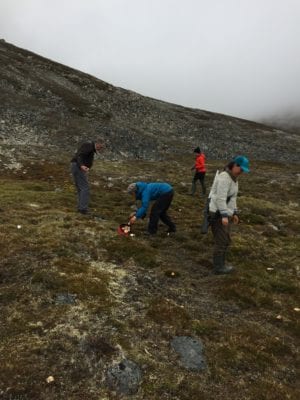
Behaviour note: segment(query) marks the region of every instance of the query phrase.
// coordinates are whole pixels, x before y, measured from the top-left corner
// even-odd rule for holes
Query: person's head
[[[193,152],[197,154],[200,154],[201,152],[201,150],[199,146],[195,148]]]
[[[101,142],[102,141],[97,139],[95,142],[95,149],[97,152],[101,150],[104,146],[105,145]]]
[[[236,156],[227,166],[227,168],[231,171],[232,175],[236,177],[240,175],[242,173],[248,173],[250,172],[249,165],[249,161],[246,156],[240,155],[238,156]]]
[[[137,187],[136,183],[132,183],[128,186],[127,191],[127,193],[131,195],[135,196],[137,188]]]

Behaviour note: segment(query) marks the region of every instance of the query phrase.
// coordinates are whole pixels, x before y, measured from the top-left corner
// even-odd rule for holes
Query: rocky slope
[[[145,97],[133,92],[115,87],[94,77],[57,63],[7,43],[1,39],[0,44],[0,155],[2,163],[9,168],[18,168],[20,160],[27,158],[45,158],[56,159],[73,152],[80,141],[89,138],[100,138],[108,144],[104,157],[109,158],[133,158],[156,159],[163,157],[167,153],[181,154],[191,152],[195,145],[200,145],[205,151],[210,159],[226,159],[237,153],[245,153],[258,160],[298,161],[299,135],[293,134],[252,122],[196,109],[187,108]]]

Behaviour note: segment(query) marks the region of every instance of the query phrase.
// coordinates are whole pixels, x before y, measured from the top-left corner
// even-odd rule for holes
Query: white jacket
[[[222,217],[229,217],[237,213],[237,207],[236,202],[238,191],[238,184],[226,170],[217,175],[215,179],[211,190],[209,208],[209,212],[215,212],[219,211]]]

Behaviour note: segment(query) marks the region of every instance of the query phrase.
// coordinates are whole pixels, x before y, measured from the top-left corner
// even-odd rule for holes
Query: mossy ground
[[[103,383],[105,369],[114,361],[126,357],[138,363],[143,368],[143,379],[139,393],[131,398],[140,399],[240,400],[245,399],[275,400],[300,398],[297,384],[299,332],[299,273],[299,177],[295,166],[266,163],[252,163],[252,173],[241,177],[239,204],[241,211],[241,224],[235,228],[228,260],[238,268],[232,276],[215,276],[211,274],[212,236],[199,233],[205,198],[189,196],[193,159],[182,158],[155,163],[139,161],[131,162],[96,161],[90,174],[92,211],[104,218],[87,218],[76,213],[75,193],[67,165],[42,162],[28,164],[17,174],[2,174],[0,189],[1,256],[0,265],[0,398],[7,399],[75,400],[80,399],[118,399]],[[178,232],[173,236],[165,235],[165,227],[161,226],[157,237],[149,239],[143,237],[146,219],[134,225],[135,237],[125,238],[117,235],[117,225],[126,222],[133,202],[126,192],[127,184],[138,180],[152,181],[163,180],[172,183],[176,193],[170,212],[178,227]],[[170,341],[174,335],[186,335],[202,338],[208,369],[201,373],[188,372],[180,367],[175,353],[171,350]],[[208,166],[207,185],[211,183],[216,168],[222,166],[223,162],[210,162]],[[75,303],[63,305],[57,302],[57,295],[72,294]],[[54,376],[54,383],[46,383],[47,376]]]

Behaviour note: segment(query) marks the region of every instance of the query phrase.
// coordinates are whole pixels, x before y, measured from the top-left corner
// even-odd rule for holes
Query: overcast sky
[[[300,0],[0,0],[0,37],[11,43],[72,67],[89,73],[116,86],[132,90],[145,95],[183,105],[256,120],[266,116],[292,111],[300,115]]]

